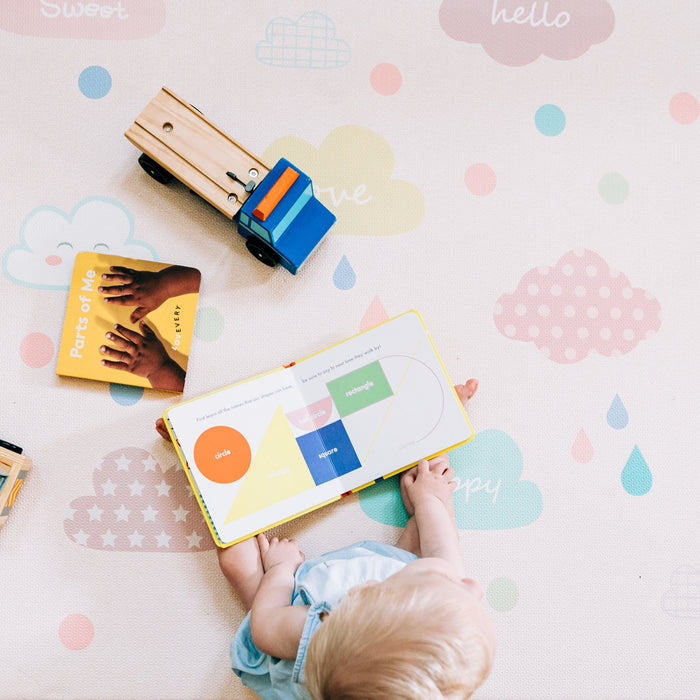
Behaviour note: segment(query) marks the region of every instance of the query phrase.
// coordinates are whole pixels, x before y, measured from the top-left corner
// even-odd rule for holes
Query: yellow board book
[[[184,469],[217,545],[228,546],[321,506],[474,438],[473,429],[418,312],[410,311],[297,362],[166,409],[164,419]]]
[[[201,276],[195,268],[92,252],[83,252],[76,255],[56,371],[60,375],[180,392],[184,386]]]

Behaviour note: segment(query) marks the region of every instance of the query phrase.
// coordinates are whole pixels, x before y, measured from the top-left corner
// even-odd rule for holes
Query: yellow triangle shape
[[[315,486],[313,479],[281,406],[278,406],[247,472],[224,523],[227,524],[288,498],[299,494]]]

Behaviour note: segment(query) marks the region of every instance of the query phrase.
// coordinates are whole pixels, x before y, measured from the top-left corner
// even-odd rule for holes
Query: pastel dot
[[[686,92],[682,92],[673,96],[669,104],[669,111],[673,119],[680,124],[687,125],[695,122],[700,114],[700,104],[695,96]]]
[[[372,87],[378,94],[386,96],[394,94],[399,90],[402,84],[402,77],[401,73],[397,67],[390,63],[380,63],[373,68],[370,74],[370,83]]]
[[[562,273],[566,276],[572,276],[574,271],[574,267],[570,264],[565,264],[562,268]]]
[[[108,94],[112,86],[112,79],[110,74],[105,68],[95,65],[86,68],[81,72],[78,81],[79,88],[83,95],[91,99],[98,99],[102,98]]]
[[[589,337],[589,332],[588,328],[584,327],[579,327],[577,331],[577,334],[580,339],[585,339]]]
[[[581,298],[585,296],[586,296],[587,291],[584,285],[577,285],[575,288],[574,292],[576,297]]]
[[[589,306],[587,309],[587,314],[589,318],[593,319],[597,318],[599,314],[599,310],[597,307],[593,306]]]
[[[571,318],[575,316],[576,314],[576,309],[575,307],[571,305],[567,305],[564,309],[564,314],[567,318]]]
[[[486,597],[490,605],[496,610],[502,612],[506,612],[511,610],[517,605],[519,593],[517,584],[511,578],[502,577],[492,580],[489,584],[486,591]]]
[[[50,266],[57,266],[61,264],[62,260],[61,256],[55,255],[50,255],[45,258],[45,260],[46,264]]]
[[[551,268],[547,266],[539,266],[538,268],[537,266],[537,271],[540,276],[547,276],[550,272]]]
[[[538,314],[543,317],[545,317],[549,316],[550,312],[551,311],[549,306],[547,305],[541,305],[538,309]]]
[[[633,291],[630,287],[627,287],[623,288],[622,293],[623,298],[627,300],[631,299],[634,295]]]
[[[527,312],[527,307],[523,304],[518,304],[514,307],[514,311],[517,316],[524,316]]]
[[[516,330],[515,326],[509,324],[504,327],[504,333],[509,337],[513,337],[515,336],[517,331]]]
[[[634,320],[639,321],[643,320],[644,316],[644,312],[643,309],[639,308],[635,308],[633,311],[632,315],[634,319]]]
[[[611,294],[611,291],[609,287],[605,286],[601,286],[599,289],[599,295],[600,297],[605,299],[610,298]]]
[[[225,321],[223,316],[216,308],[210,307],[204,307],[197,310],[193,330],[193,335],[201,340],[209,342],[217,340],[222,336],[225,326]]]
[[[619,320],[622,316],[622,312],[620,308],[618,307],[612,307],[610,310],[610,317],[615,320]]]
[[[577,353],[575,349],[570,347],[569,347],[565,349],[564,355],[567,360],[572,361],[576,359]]]
[[[553,326],[551,329],[551,335],[555,338],[560,339],[563,335],[563,329],[559,326]]]
[[[550,292],[553,296],[557,297],[561,295],[563,290],[561,286],[559,285],[553,285],[550,290]]]
[[[624,340],[628,342],[632,342],[634,340],[635,336],[634,331],[628,328],[623,331],[622,335]]]
[[[143,387],[133,386],[114,383],[110,383],[109,388],[110,394],[113,400],[118,404],[124,406],[130,406],[136,404],[142,397],[144,393]]]
[[[566,119],[564,113],[559,106],[548,104],[540,107],[535,114],[535,123],[537,128],[543,135],[551,137],[559,135],[564,130],[566,123]]]
[[[623,203],[629,195],[629,185],[626,179],[620,173],[607,173],[601,179],[598,186],[599,192],[603,200],[609,204],[617,205]]]
[[[530,296],[536,296],[539,292],[539,286],[536,284],[532,283],[527,286],[527,291]]]
[[[608,340],[612,337],[612,333],[610,329],[606,327],[604,327],[600,329],[599,334],[602,340]]]
[[[547,358],[549,358],[551,354],[551,349],[547,346],[543,346],[539,347],[539,352],[540,350],[541,354]]]
[[[93,640],[95,632],[93,623],[86,616],[77,613],[66,616],[59,625],[59,637],[64,646],[71,650],[81,650],[86,648]]]
[[[535,338],[539,336],[540,332],[540,328],[539,327],[535,325],[531,325],[528,329],[528,333],[529,337]]]
[[[588,277],[594,277],[596,276],[598,271],[596,266],[594,265],[588,265],[585,271]]]
[[[494,316],[498,316],[503,314],[504,312],[504,308],[501,303],[497,302],[494,307],[494,311],[493,312]]]
[[[485,196],[491,194],[495,189],[497,180],[496,175],[490,166],[483,163],[471,165],[466,171],[464,180],[468,190],[473,194],[479,196]]]
[[[22,360],[28,367],[35,368],[41,368],[48,364],[52,359],[54,352],[54,346],[53,342],[49,337],[42,333],[36,332],[28,335],[23,338],[20,344],[20,356]]]

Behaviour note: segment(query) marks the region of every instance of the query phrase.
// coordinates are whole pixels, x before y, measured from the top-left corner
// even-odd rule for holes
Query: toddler
[[[494,630],[480,602],[482,590],[479,584],[465,576],[452,502],[453,472],[445,456],[422,462],[404,474],[400,481],[401,497],[410,519],[395,546],[367,541],[306,561],[295,540],[268,538],[262,534],[218,552],[220,567],[248,612],[231,646],[232,667],[238,676],[263,699],[399,699],[468,698],[489,674],[495,648]],[[475,379],[455,388],[463,401],[473,395],[477,385]]]

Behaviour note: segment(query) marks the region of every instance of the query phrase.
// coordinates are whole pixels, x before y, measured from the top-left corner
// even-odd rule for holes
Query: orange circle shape
[[[215,426],[204,431],[197,439],[194,448],[194,461],[200,472],[208,479],[214,482],[222,484],[232,483],[243,477],[248,470],[251,462],[251,449],[245,437],[239,432],[229,426]]]

